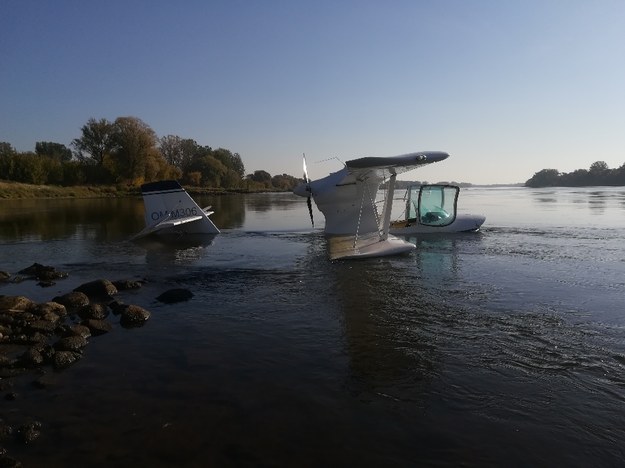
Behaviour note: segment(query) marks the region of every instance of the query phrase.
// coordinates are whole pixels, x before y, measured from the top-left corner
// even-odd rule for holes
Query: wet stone
[[[67,311],[66,307],[62,304],[55,302],[50,301],[45,303],[37,304],[34,308],[32,312],[37,315],[44,316],[50,314],[54,314],[59,317],[63,317],[67,316]]]
[[[71,311],[76,311],[83,307],[88,305],[90,301],[87,295],[81,292],[74,291],[63,295],[55,297],[53,301],[63,305]]]
[[[107,317],[109,313],[108,309],[105,305],[98,303],[92,303],[82,308],[78,313],[79,316],[84,319],[97,319],[101,320]]]
[[[104,334],[112,330],[112,324],[105,320],[89,319],[82,323],[90,330],[92,335],[96,336]]]
[[[29,348],[20,356],[19,360],[20,364],[26,367],[37,367],[43,364],[44,358],[40,352],[34,348]]]
[[[186,301],[192,298],[193,294],[190,290],[182,288],[175,288],[164,292],[156,298],[158,301],[169,304],[179,302]]]
[[[58,351],[74,351],[78,352],[88,344],[87,340],[83,336],[77,335],[73,335],[71,336],[64,337],[55,343],[54,348]]]
[[[38,263],[34,263],[34,264],[18,272],[20,274],[28,275],[37,279],[45,281],[56,279],[65,278],[69,275],[68,274],[57,270],[54,267],[42,265]]]
[[[25,311],[30,309],[34,307],[35,303],[31,300],[24,296],[0,296],[0,311]]]
[[[90,337],[91,333],[90,329],[86,326],[82,324],[74,324],[72,325],[65,325],[61,327],[61,332],[63,336],[70,336],[77,335],[86,338]]]
[[[143,325],[150,317],[151,313],[144,309],[139,306],[133,305],[126,305],[122,307],[120,320],[120,324],[125,327],[134,327]]]
[[[81,359],[82,355],[80,353],[72,351],[58,351],[54,354],[53,361],[53,365],[55,369],[62,369],[68,367],[76,362]]]
[[[40,422],[30,422],[32,423],[23,424],[17,428],[16,433],[17,440],[23,443],[27,444],[32,442],[36,440],[40,435],[42,426]]]
[[[124,290],[140,289],[143,285],[143,281],[129,280],[118,280],[113,282],[113,284],[119,291]]]
[[[115,286],[111,281],[104,279],[100,279],[98,280],[92,281],[84,284],[74,289],[75,292],[81,292],[85,294],[91,298],[102,298],[109,297],[114,295],[118,292]]]
[[[52,334],[56,328],[56,323],[54,322],[43,320],[34,320],[28,324],[28,328],[32,331],[39,332],[45,334]]]

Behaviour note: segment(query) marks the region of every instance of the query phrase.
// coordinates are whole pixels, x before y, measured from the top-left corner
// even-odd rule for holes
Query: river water
[[[625,188],[571,188],[474,187],[460,191],[459,210],[487,215],[482,232],[440,237],[413,237],[417,250],[405,256],[353,261],[329,261],[321,213],[315,211],[316,228],[311,230],[305,200],[289,194],[232,195],[202,199],[200,205],[211,204],[216,212],[212,220],[224,231],[213,239],[182,245],[126,241],[143,227],[142,199],[0,201],[0,269],[13,274],[37,261],[70,274],[47,289],[28,281],[0,285],[0,295],[22,294],[42,302],[93,279],[146,279],[143,289],[118,294],[122,302],[138,304],[153,313],[144,327],[126,330],[115,323],[111,333],[90,339],[81,361],[60,372],[47,371],[52,384],[43,390],[32,387],[33,375],[15,379],[16,401],[0,400],[0,413],[5,420],[29,417],[42,422],[42,435],[29,446],[9,446],[9,454],[29,466],[533,466],[623,466],[625,462]],[[195,295],[190,301],[167,305],[154,300],[160,293],[175,286],[190,289]]]

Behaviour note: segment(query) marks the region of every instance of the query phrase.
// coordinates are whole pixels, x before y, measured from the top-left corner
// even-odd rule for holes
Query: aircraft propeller
[[[303,154],[303,162],[304,180],[306,184],[306,191],[310,194],[307,198],[307,204],[310,217],[313,228],[314,228],[314,223],[312,205],[312,190],[310,182],[311,182],[308,176],[305,154]]]

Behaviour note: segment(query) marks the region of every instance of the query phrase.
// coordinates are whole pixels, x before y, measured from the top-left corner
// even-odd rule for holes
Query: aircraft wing
[[[422,166],[443,160],[449,157],[449,154],[441,151],[425,151],[390,157],[365,157],[352,160],[346,162],[347,175],[339,184],[348,184],[367,179],[375,178],[381,181],[394,174],[400,174],[417,168]]]
[[[163,218],[165,219],[159,221],[152,225],[145,228],[140,232],[131,238],[131,240],[135,240],[146,236],[163,229],[170,228],[183,224],[197,221],[202,219],[204,216],[198,215],[194,216],[178,218],[173,219],[169,217]]]

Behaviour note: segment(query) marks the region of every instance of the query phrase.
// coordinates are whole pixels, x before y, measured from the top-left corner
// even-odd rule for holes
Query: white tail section
[[[144,204],[144,211],[146,227],[141,233],[137,234],[135,238],[141,237],[157,231],[164,234],[219,234],[219,230],[208,217],[213,212],[201,209],[197,204],[177,181],[167,180],[144,184],[141,188]]]

